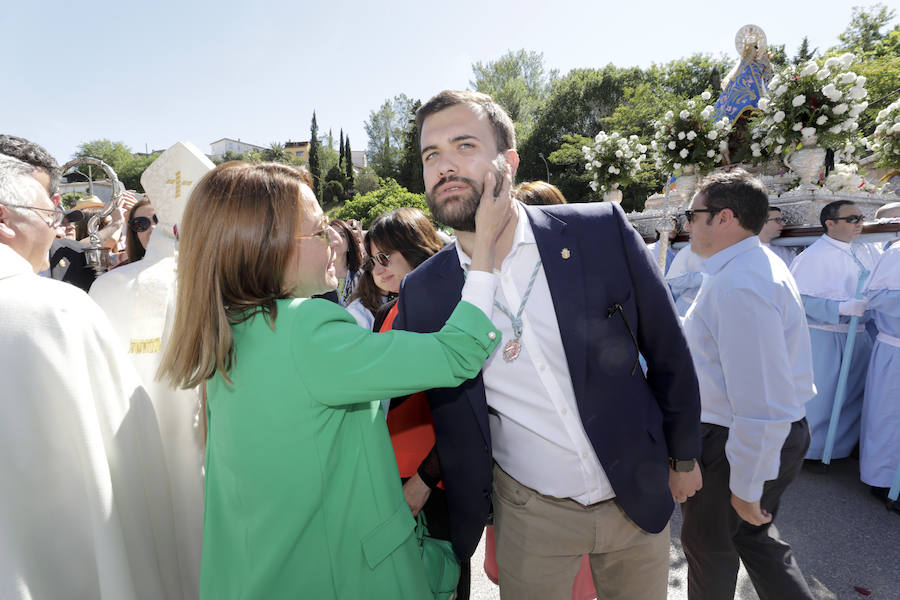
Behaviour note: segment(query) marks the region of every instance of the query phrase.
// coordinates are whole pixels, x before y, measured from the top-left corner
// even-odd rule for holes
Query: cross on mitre
[[[141,183],[154,209],[159,222],[154,234],[161,232],[170,237],[174,237],[174,226],[179,225],[191,192],[199,181],[206,173],[214,168],[214,164],[195,146],[189,142],[178,142],[165,151],[146,169],[141,177]]]

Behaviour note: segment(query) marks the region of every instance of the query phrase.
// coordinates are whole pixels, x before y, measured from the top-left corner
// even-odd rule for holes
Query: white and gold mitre
[[[174,238],[174,226],[179,225],[190,193],[205,174],[214,168],[214,164],[195,146],[189,142],[178,142],[161,154],[144,172],[141,177],[141,183],[149,198],[159,222],[154,235],[164,232],[166,236]]]

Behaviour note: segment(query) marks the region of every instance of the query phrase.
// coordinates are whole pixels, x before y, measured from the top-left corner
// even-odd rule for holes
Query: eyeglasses
[[[786,219],[783,217],[773,217],[767,219],[767,222],[775,222],[778,224],[784,225],[786,223]]]
[[[373,270],[376,260],[382,267],[387,268],[390,264],[390,254],[383,252],[378,252],[373,256],[369,257],[365,262],[363,267],[367,270]]]
[[[302,239],[316,238],[327,243],[330,242],[329,232],[330,228],[329,222],[327,217],[323,215],[321,222],[321,229],[318,231],[308,235],[299,235],[295,237]]]
[[[688,209],[684,211],[684,215],[688,223],[692,223],[695,215],[700,213],[704,213],[715,214],[721,211],[723,209],[713,209],[705,208],[703,209]]]
[[[51,228],[55,228],[60,226],[65,216],[65,212],[60,204],[56,204],[53,209],[47,209],[17,204],[3,203],[6,206],[13,208],[22,208],[31,210],[39,213],[52,213],[52,217],[50,222],[48,222],[42,218],[41,220]]]
[[[846,221],[851,224],[856,224],[862,222],[864,218],[862,215],[851,215],[843,217],[835,217],[829,220],[838,221]]]
[[[128,223],[129,228],[135,233],[140,233],[148,230],[151,226],[151,218],[141,216],[132,218]],[[154,214],[152,217],[152,225],[158,224],[158,217]]]

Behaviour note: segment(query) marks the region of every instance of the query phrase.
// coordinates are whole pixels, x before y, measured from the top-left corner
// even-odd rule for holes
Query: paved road
[[[784,495],[777,522],[781,536],[792,544],[797,558],[817,600],[900,600],[900,514],[888,512],[858,480],[858,461],[852,458],[834,461],[826,475],[805,469]],[[679,538],[681,523],[681,512],[677,508],[673,517],[668,600],[686,600],[686,580],[687,570]],[[483,571],[483,539],[473,559],[472,600],[499,600],[498,588],[485,577]],[[759,600],[742,567],[735,600]],[[872,592],[867,596],[854,591],[856,586]]]

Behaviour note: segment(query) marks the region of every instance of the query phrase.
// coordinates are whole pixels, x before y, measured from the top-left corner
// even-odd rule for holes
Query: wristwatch
[[[693,470],[695,465],[695,459],[676,459],[669,457],[669,465],[671,469],[677,472],[689,472]]]

